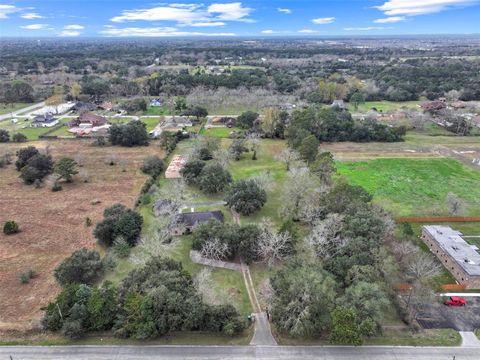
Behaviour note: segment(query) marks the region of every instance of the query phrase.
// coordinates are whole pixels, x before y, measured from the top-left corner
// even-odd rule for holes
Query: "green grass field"
[[[372,102],[366,102],[362,104],[359,104],[357,111],[366,111],[370,110],[374,108],[378,110],[376,111],[386,112],[398,110],[404,108],[415,109],[419,109],[418,105],[421,104],[421,101],[409,101],[403,102],[381,101],[374,101]],[[351,111],[356,111],[354,105],[355,104],[348,104],[348,109]]]
[[[220,127],[218,128],[208,128],[210,129],[203,128],[201,129],[200,134],[208,136],[216,137],[221,138],[229,138],[230,133],[236,131],[241,130],[238,128],[234,128]]]
[[[459,161],[443,158],[431,159],[385,158],[367,161],[351,162],[337,162],[338,172],[346,177],[350,183],[362,186],[374,196],[374,201],[397,216],[447,215],[446,197],[449,192],[453,192],[467,203],[467,214],[478,215],[480,203],[480,173],[465,167]]]
[[[14,103],[10,104],[0,103],[0,115],[7,114],[18,110],[32,105],[31,103]]]

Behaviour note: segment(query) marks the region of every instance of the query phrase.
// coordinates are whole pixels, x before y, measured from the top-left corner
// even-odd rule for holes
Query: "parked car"
[[[449,299],[444,301],[444,304],[450,306],[465,306],[467,302],[466,301],[464,298],[455,296],[451,296]]]

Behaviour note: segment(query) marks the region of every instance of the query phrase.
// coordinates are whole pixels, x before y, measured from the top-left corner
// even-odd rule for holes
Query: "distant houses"
[[[82,112],[78,117],[71,121],[68,125],[70,127],[69,132],[73,133],[78,136],[88,135],[93,133],[99,135],[106,135],[107,131],[110,126],[107,122],[107,120],[105,117],[97,115],[87,112]]]
[[[157,98],[155,99],[150,100],[150,107],[161,107],[162,105],[161,99]]]
[[[186,117],[180,117],[182,116],[173,117],[173,116],[168,118],[168,120],[163,121],[160,125],[163,131],[172,131],[176,132],[176,131],[184,129],[186,127],[193,127],[193,123]]]
[[[43,115],[38,115],[34,117],[32,121],[31,126],[35,128],[48,127],[52,127],[58,124],[59,123],[58,119],[54,118],[52,114],[45,114]]]
[[[346,108],[345,104],[343,100],[334,100],[331,105],[332,109],[333,108],[345,109]]]

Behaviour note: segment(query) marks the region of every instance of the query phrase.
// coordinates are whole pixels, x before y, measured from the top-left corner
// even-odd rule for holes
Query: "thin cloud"
[[[68,30],[64,30],[59,33],[60,38],[61,37],[76,37],[81,35],[81,32],[79,31]]]
[[[41,19],[45,18],[45,17],[38,14],[38,13],[31,12],[29,13],[25,13],[19,16],[22,17],[20,18],[32,20],[35,19]]]
[[[404,16],[395,16],[393,17],[389,17],[385,18],[377,19],[372,22],[377,23],[381,23],[379,24],[388,23],[394,23],[406,21],[406,17]]]
[[[324,18],[317,18],[310,20],[315,24],[316,24],[320,25],[333,23],[336,20],[335,17],[326,17]]]
[[[383,4],[375,7],[386,15],[389,16],[415,16],[440,12],[455,7],[462,6],[466,6],[478,3],[478,0],[407,0],[389,0]]]
[[[292,12],[292,10],[287,8],[277,8],[277,11],[284,14],[291,14]]]
[[[28,25],[20,26],[20,28],[30,30],[47,30],[45,29],[52,30],[50,29],[48,24],[32,24]]]
[[[382,30],[393,29],[393,27],[347,27],[349,28],[344,28],[345,31],[367,31],[378,30]]]
[[[85,27],[82,25],[74,24],[70,24],[72,25],[68,25],[64,26],[64,29],[67,30],[83,30]]]
[[[308,29],[302,29],[297,32],[307,34],[319,33],[319,31],[318,30]]]
[[[8,5],[0,4],[0,19],[7,19],[9,14],[12,14],[21,11],[21,9],[13,5]]]
[[[267,29],[260,32],[263,34],[287,34],[291,32],[287,30],[277,30]]]
[[[192,36],[225,37],[235,36],[235,33],[228,32],[216,33],[198,32],[180,31],[174,27],[153,27],[141,28],[137,27],[119,28],[109,26],[104,30],[100,31],[100,34],[110,37],[188,37]]]
[[[246,18],[254,10],[247,7],[243,7],[241,2],[234,2],[236,3],[217,4],[213,4],[208,7],[208,12],[211,14],[218,14],[215,18],[219,20],[230,21],[241,21],[252,22],[252,20]]]

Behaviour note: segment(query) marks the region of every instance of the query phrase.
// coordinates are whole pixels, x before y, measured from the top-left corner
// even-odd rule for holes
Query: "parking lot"
[[[476,297],[465,297],[467,304],[466,306],[447,306],[442,304],[438,305],[433,305],[429,307],[418,316],[419,323],[425,328],[452,328],[458,331],[473,331],[478,328],[480,328],[480,298]]]

